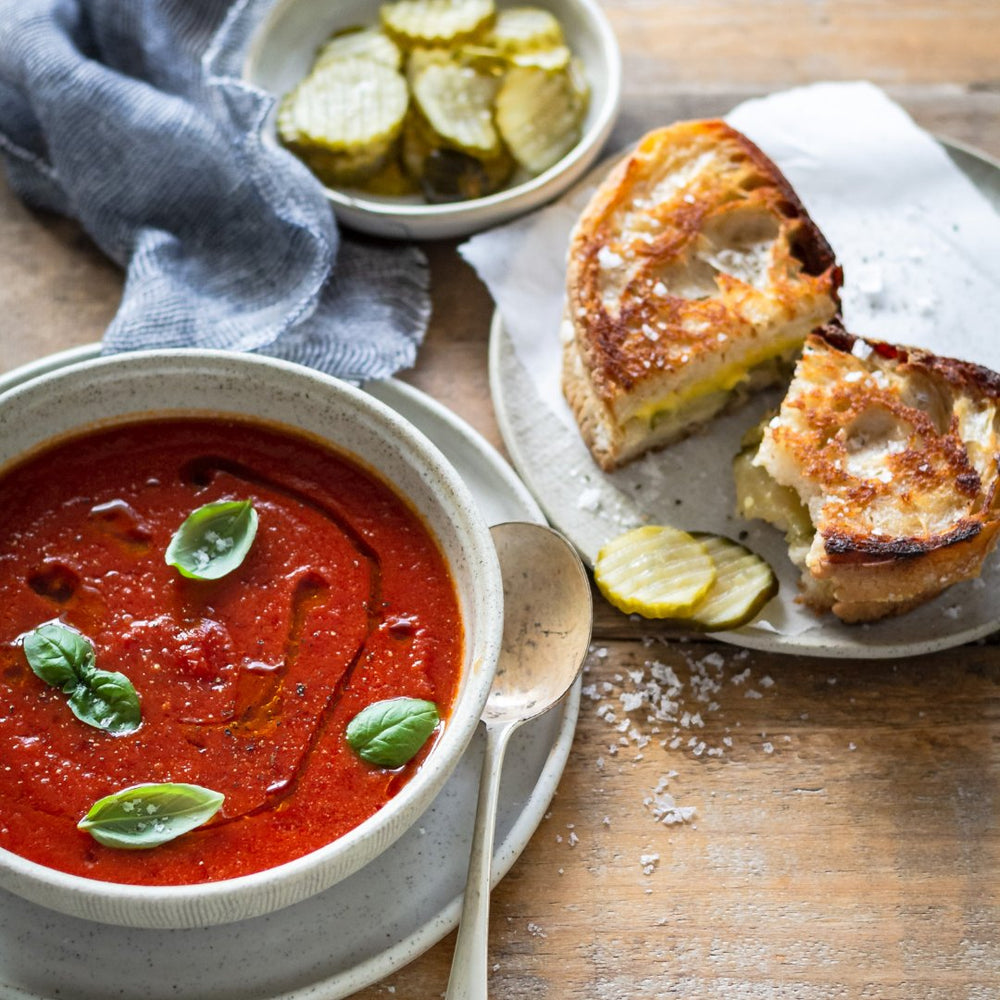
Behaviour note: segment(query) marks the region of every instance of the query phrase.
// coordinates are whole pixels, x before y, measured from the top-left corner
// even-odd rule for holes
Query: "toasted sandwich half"
[[[609,470],[681,436],[749,392],[787,377],[806,334],[838,314],[841,273],[828,244],[777,167],[744,136],[719,120],[684,122],[648,133],[597,189],[573,230],[568,254],[567,303],[563,325],[563,390],[596,462]]]
[[[989,369],[915,349],[864,340],[831,326],[810,335],[779,413],[764,425],[759,445],[736,460],[738,502],[742,513],[772,521],[787,532],[792,557],[802,569],[803,600],[818,611],[830,610],[846,622],[870,621],[908,611],[958,582],[978,576],[1000,530],[997,463],[1000,455],[1000,376]]]

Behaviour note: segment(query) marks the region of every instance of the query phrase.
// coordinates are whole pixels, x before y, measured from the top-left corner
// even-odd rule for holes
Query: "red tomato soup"
[[[373,701],[399,696],[431,700],[445,719],[457,688],[464,639],[456,593],[442,554],[420,517],[384,483],[351,460],[292,432],[236,421],[169,419],[118,425],[64,442],[7,471],[0,485],[0,846],[40,864],[82,876],[124,883],[188,884],[245,875],[295,859],[343,835],[386,804],[421,764],[434,738],[410,763],[392,771],[363,762],[346,742],[345,725]],[[127,675],[141,699],[142,724],[132,734],[114,735],[81,722],[70,712],[65,695],[33,674],[22,645],[25,633],[54,618],[92,641],[98,668]],[[204,826],[150,850],[104,847],[76,825],[95,801],[130,785],[147,782],[191,782],[225,794],[223,808]],[[187,579],[164,561],[171,536],[192,510],[216,500],[252,500],[259,519],[258,533],[242,565],[218,581]]]

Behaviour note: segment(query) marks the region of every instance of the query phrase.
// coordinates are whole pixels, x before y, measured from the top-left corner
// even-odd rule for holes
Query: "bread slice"
[[[720,120],[684,122],[648,133],[596,190],[572,232],[568,255],[567,304],[562,328],[564,392],[595,460],[608,471],[687,433],[739,396],[788,376],[806,334],[838,314],[841,276],[832,251],[783,175],[754,144]]]
[[[831,610],[845,622],[870,621],[910,610],[957,582],[977,576],[1000,531],[998,464],[1000,453],[1000,376],[985,368],[915,349],[864,340],[831,326],[810,335],[779,413],[766,424],[753,464],[796,495],[806,509],[813,534],[806,544],[790,546],[790,554],[801,564],[804,601],[819,611]],[[789,527],[787,512],[771,516],[780,505],[757,494],[750,512]],[[747,510],[747,496],[740,494],[741,507]]]

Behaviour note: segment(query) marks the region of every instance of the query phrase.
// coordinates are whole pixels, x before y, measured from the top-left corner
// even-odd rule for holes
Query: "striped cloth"
[[[108,256],[126,269],[123,299],[102,340],[106,353],[152,347],[202,347],[259,352],[303,363],[355,382],[384,377],[412,363],[430,314],[427,261],[418,248],[340,234],[319,183],[294,157],[261,141],[260,128],[273,100],[238,79],[246,42],[273,0],[41,0],[0,0],[0,148],[12,188],[30,205],[75,217]]]

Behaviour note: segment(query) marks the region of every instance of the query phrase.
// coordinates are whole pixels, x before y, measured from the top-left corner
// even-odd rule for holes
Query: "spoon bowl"
[[[491,861],[502,759],[511,734],[521,725],[555,706],[572,686],[578,675],[591,637],[592,603],[588,575],[573,547],[557,532],[539,524],[511,522],[490,528],[500,564],[504,596],[504,629],[496,672],[482,717],[486,727],[486,746],[462,917],[445,1000],[487,1000],[487,940]]]

